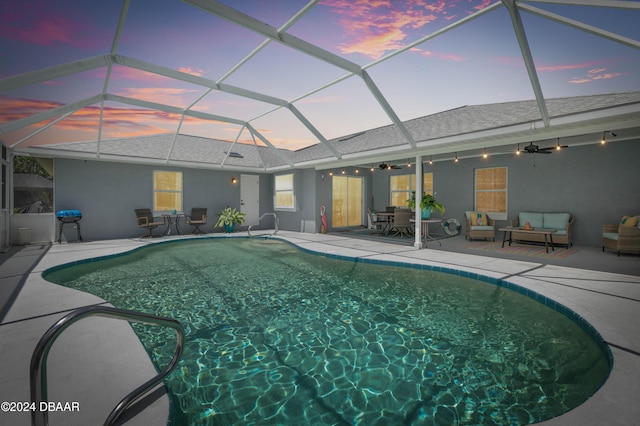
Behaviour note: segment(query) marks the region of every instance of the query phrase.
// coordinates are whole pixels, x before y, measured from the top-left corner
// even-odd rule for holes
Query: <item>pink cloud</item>
[[[82,48],[90,48],[98,46],[104,46],[105,41],[97,39],[96,33],[99,26],[84,16],[82,20],[75,20],[70,18],[65,14],[53,9],[47,2],[37,1],[27,1],[25,2],[5,2],[2,6],[0,17],[0,37],[47,47],[62,44]]]
[[[180,67],[179,66],[178,71],[186,73],[197,76],[203,76],[205,73],[205,71],[201,69],[192,67]]]
[[[185,97],[191,98],[193,93],[200,93],[194,89],[186,89],[162,87],[152,87],[136,88],[130,87],[128,88],[123,88],[117,91],[116,94],[137,99],[142,99],[146,101],[170,105],[187,107],[186,106],[188,102]]]
[[[589,76],[593,76],[598,75],[606,71],[606,68],[598,68],[596,69],[592,69],[587,72],[587,73]]]
[[[103,110],[102,122],[103,128],[102,139],[151,135],[175,131],[181,115],[161,111],[135,108],[124,106],[105,106]],[[88,106],[77,111],[48,130],[46,138],[34,138],[25,142],[23,146],[57,143],[79,140],[87,140],[96,137],[100,118],[100,106]],[[61,103],[28,99],[9,98],[0,96],[0,115],[2,122],[14,121],[61,106]],[[225,126],[224,131],[236,135],[238,127],[228,127],[228,123],[201,119],[185,116],[183,122],[183,131],[188,125],[203,128],[212,124],[220,124]],[[296,149],[304,147],[316,142],[308,140],[291,140],[276,138],[269,140],[282,148]],[[29,127],[12,133],[11,141],[5,140],[11,143],[41,127],[55,118],[43,122],[37,123]],[[253,145],[253,140],[249,138],[243,138],[237,142]],[[264,129],[260,129],[261,134],[268,135],[271,131]],[[211,132],[205,132],[203,136],[210,137]],[[258,138],[257,145],[265,145]]]
[[[580,77],[575,77],[570,80],[569,79],[569,83],[576,84],[583,84],[601,80],[606,80],[619,77],[625,75],[619,72],[606,72],[607,68],[598,68],[596,69],[592,69],[587,71],[587,75]]]
[[[604,61],[596,61],[592,62],[565,64],[536,66],[537,73],[557,72],[586,69],[586,75],[573,77],[568,82],[572,84],[583,84],[601,80],[606,80],[619,77],[624,75],[624,73],[616,72],[606,72],[608,68],[600,66]],[[507,65],[521,65],[523,62],[521,58],[499,57],[496,60]]]
[[[403,42],[408,36],[410,31],[419,29],[438,19],[438,15],[445,15],[447,3],[442,0],[431,2],[416,0],[401,2],[394,2],[385,0],[371,1],[358,0],[354,1],[340,0],[324,0],[321,4],[328,6],[337,17],[337,24],[343,29],[346,40],[337,47],[345,54],[358,53],[374,58],[382,56],[385,52],[395,50],[403,46]]]
[[[56,102],[44,101],[29,99],[18,99],[0,96],[0,122],[9,122],[17,120],[54,108],[61,106],[62,104]]]
[[[336,17],[337,24],[343,29],[345,41],[338,45],[341,52],[346,54],[355,53],[363,54],[372,58],[379,58],[387,52],[403,47],[405,40],[414,32],[439,19],[448,21],[460,15],[467,15],[488,6],[492,0],[449,1],[445,0],[406,0],[401,2],[389,0],[322,0],[320,4],[328,6]]]
[[[122,80],[145,81],[149,82],[152,81],[156,82],[164,80],[168,82],[172,79],[160,75],[132,68],[125,66],[117,65],[113,65],[112,71],[111,78],[115,80]]]
[[[473,7],[476,10],[481,10],[487,7],[492,3],[493,3],[493,0],[482,0],[480,4]]]
[[[304,139],[298,140],[291,140],[279,138],[269,138],[270,142],[275,146],[276,146],[280,149],[296,150],[307,147],[318,142],[315,140]]]
[[[437,52],[429,51],[418,48],[412,48],[411,51],[419,54],[423,56],[440,60],[452,61],[456,62],[460,62],[464,60],[464,57],[460,55],[449,53]]]
[[[172,78],[126,66],[116,65],[113,66],[111,77],[114,80],[125,80],[134,81],[153,82],[153,84],[171,84],[175,82]],[[206,71],[198,68],[190,67],[180,67],[176,70],[178,71],[197,76],[205,75]]]
[[[156,134],[158,126],[152,123],[177,123],[180,117],[179,115],[161,111],[126,107],[104,107],[103,120],[103,129],[112,132],[119,132],[119,129],[127,129],[125,133],[130,134]],[[0,97],[0,116],[4,122],[19,120],[63,105],[57,102],[15,98]],[[57,129],[89,131],[96,130],[99,122],[100,110],[99,106],[88,106],[77,111],[65,119],[56,124]],[[202,121],[195,118],[186,116],[184,121]],[[45,123],[39,123],[35,126],[39,127]]]
[[[537,72],[554,72],[575,69],[580,69],[592,67],[596,64],[592,62],[590,63],[566,64],[553,65],[541,66],[536,67]]]

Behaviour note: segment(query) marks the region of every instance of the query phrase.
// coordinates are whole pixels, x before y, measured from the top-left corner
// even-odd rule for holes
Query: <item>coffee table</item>
[[[540,234],[544,235],[545,245],[546,252],[549,253],[549,243],[552,251],[555,251],[552,236],[556,231],[556,229],[536,228],[530,230],[519,227],[508,226],[508,227],[501,228],[497,229],[504,232],[503,237],[502,248],[504,248],[504,245],[507,240],[507,232],[509,235],[509,246],[511,246],[512,240],[512,231],[525,232],[535,234]]]

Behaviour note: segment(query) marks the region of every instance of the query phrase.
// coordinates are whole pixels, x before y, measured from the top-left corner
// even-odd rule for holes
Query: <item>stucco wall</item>
[[[82,228],[82,235],[85,240],[93,240],[138,237],[145,231],[137,227],[134,211],[137,208],[153,208],[153,170],[183,171],[183,205],[186,213],[190,212],[192,207],[207,207],[209,219],[205,229],[210,232],[220,210],[228,205],[240,209],[240,173],[234,172],[127,164],[109,162],[56,159],[55,164],[55,210],[76,209],[83,211]],[[272,211],[271,184],[271,175],[261,174],[260,179],[260,212]],[[231,184],[231,177],[239,178],[237,184]],[[181,228],[188,232],[190,227]]]
[[[281,229],[314,233],[320,231],[319,208],[316,195],[317,193],[316,180],[319,175],[314,169],[307,169],[303,170],[296,170],[293,172],[294,176],[294,191],[296,195],[296,211],[275,211],[278,217]],[[273,185],[274,177],[271,175],[271,191],[273,191],[274,183]],[[277,174],[286,174],[292,172],[285,172]]]
[[[640,140],[601,144],[576,146],[550,154],[531,154],[491,156],[487,159],[478,158],[462,159],[457,163],[450,161],[436,162],[431,166],[425,164],[424,171],[434,173],[434,189],[437,193],[437,199],[446,206],[445,217],[455,217],[464,225],[464,212],[474,208],[474,170],[478,168],[504,166],[508,167],[508,219],[514,219],[520,211],[570,212],[575,216],[574,230],[574,243],[578,245],[600,246],[602,224],[618,222],[623,215],[640,214],[640,192],[637,188],[640,181]],[[408,173],[406,168],[399,171],[375,171],[373,178],[375,209],[383,209],[389,201],[389,173]],[[498,222],[502,226],[507,222]]]
[[[602,223],[616,223],[624,214],[640,214],[640,194],[636,186],[640,179],[640,140],[597,145],[577,146],[547,155],[533,154],[491,156],[487,159],[478,158],[439,162],[424,167],[424,172],[434,172],[434,189],[447,210],[444,216],[457,218],[463,224],[464,211],[474,209],[473,179],[475,168],[508,166],[508,218],[515,218],[520,211],[566,211],[575,215],[574,242],[578,245],[600,246]],[[89,161],[57,159],[55,163],[55,210],[78,209],[83,212],[82,233],[85,240],[136,237],[142,233],[135,223],[134,208],[152,207],[152,174],[155,169],[183,171],[184,180],[184,207],[188,211],[193,207],[208,207],[210,220],[209,232],[219,210],[228,205],[240,207],[240,186],[230,184],[231,176],[239,177],[241,173]],[[281,229],[311,232],[320,232],[320,205],[324,203],[331,224],[331,178],[328,171],[294,170],[298,209],[294,212],[277,212]],[[388,171],[376,169],[372,174],[367,168],[360,168],[359,176],[365,177],[365,206],[380,210],[389,204],[389,175],[407,173],[409,169]],[[273,211],[273,174],[260,174],[260,214]],[[354,168],[347,168],[345,173],[355,175]],[[264,222],[263,227],[272,225]]]

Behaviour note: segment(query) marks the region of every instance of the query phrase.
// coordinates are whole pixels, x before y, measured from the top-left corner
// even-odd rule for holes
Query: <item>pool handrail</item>
[[[169,364],[155,376],[137,388],[122,399],[111,412],[105,421],[105,425],[113,425],[131,405],[145,395],[173,371],[180,359],[184,344],[184,329],[181,323],[174,319],[128,310],[104,306],[93,305],[77,309],[64,316],[48,329],[37,344],[31,359],[30,370],[30,388],[31,402],[34,407],[40,407],[41,402],[48,403],[47,386],[46,363],[51,346],[63,331],[78,320],[91,316],[99,316],[125,320],[134,322],[166,326],[174,329],[177,339],[175,352]],[[33,426],[48,426],[48,410],[31,410],[31,422]]]
[[[265,213],[259,217],[257,222],[258,222],[266,216],[271,215],[274,217],[275,224],[275,228],[273,233],[267,234],[262,234],[259,236],[270,236],[274,235],[278,232],[279,228],[279,221],[275,213],[271,212],[266,212],[268,213]],[[250,225],[247,231],[249,236],[255,236],[251,234],[251,228],[255,225]],[[254,235],[257,236],[259,235]]]

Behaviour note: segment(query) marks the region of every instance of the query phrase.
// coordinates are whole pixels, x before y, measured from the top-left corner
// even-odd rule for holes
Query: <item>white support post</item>
[[[415,215],[415,235],[414,248],[418,249],[422,249],[423,247],[421,231],[422,230],[421,217],[421,213],[420,204],[422,196],[423,190],[423,171],[422,156],[418,155],[417,154],[416,159],[415,173],[416,175],[415,182],[416,180]]]

